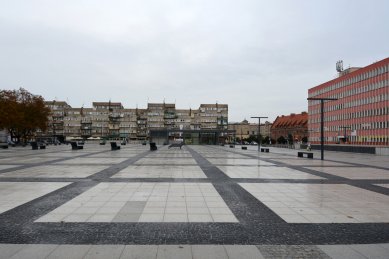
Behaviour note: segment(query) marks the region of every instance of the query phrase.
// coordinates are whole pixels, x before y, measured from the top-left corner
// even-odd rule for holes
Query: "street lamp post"
[[[307,98],[307,100],[320,100],[321,108],[321,139],[320,143],[321,149],[321,160],[324,160],[324,101],[327,100],[339,100],[336,98],[315,98],[311,97],[313,98]]]
[[[261,118],[269,118],[267,117],[258,116],[254,116],[250,118],[258,118],[258,131],[257,135],[258,147],[258,151],[260,151],[260,122]]]

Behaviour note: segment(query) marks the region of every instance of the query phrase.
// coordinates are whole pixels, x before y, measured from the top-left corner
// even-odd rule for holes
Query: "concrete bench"
[[[304,157],[304,155],[307,155],[307,158],[309,158],[313,159],[313,153],[311,152],[300,152],[302,151],[298,152],[298,157]]]
[[[32,150],[37,150],[38,148],[38,143],[36,142],[31,142]]]
[[[168,146],[168,150],[169,149],[172,147],[179,147],[181,149],[183,145],[182,141],[181,143],[173,143]]]
[[[265,152],[269,153],[269,148],[260,148],[260,150],[261,152]]]
[[[46,144],[39,142],[33,141],[35,142],[31,142],[32,150],[45,149],[46,149]]]
[[[247,150],[247,147],[243,146],[240,148],[243,150]]]
[[[76,142],[71,142],[72,150],[84,149],[83,148],[83,146],[82,145],[78,145],[78,143]]]
[[[116,150],[120,150],[120,146],[118,146],[116,142],[110,142],[111,148],[112,151]]]
[[[156,151],[157,149],[156,143],[154,142],[150,142],[150,151]]]

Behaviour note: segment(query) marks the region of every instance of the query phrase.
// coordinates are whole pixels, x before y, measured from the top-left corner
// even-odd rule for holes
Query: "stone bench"
[[[150,144],[150,151],[156,151],[157,149],[156,143],[154,142],[150,142],[149,146]]]
[[[76,142],[71,142],[72,150],[84,149],[83,148],[83,146],[82,145],[78,145],[78,143]]]
[[[33,141],[35,142],[31,142],[32,150],[45,149],[46,149],[46,144],[39,142]]]
[[[307,158],[309,158],[313,159],[313,153],[311,152],[300,152],[302,151],[298,152],[298,157],[304,157],[304,155],[307,155]]]
[[[116,150],[120,150],[120,146],[118,146],[116,142],[110,142],[111,148],[112,151]]]

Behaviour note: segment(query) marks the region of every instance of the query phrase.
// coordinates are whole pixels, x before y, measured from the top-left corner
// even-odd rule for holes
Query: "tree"
[[[285,138],[286,137],[281,136],[277,139],[277,143],[280,144],[285,144],[287,142]]]
[[[25,141],[31,138],[38,129],[45,131],[47,127],[48,117],[50,113],[50,109],[45,106],[43,97],[34,95],[22,88],[18,90],[0,90],[0,127],[8,130],[12,138],[15,139],[18,144],[21,140]]]
[[[270,144],[270,138],[271,137],[267,136],[262,140],[262,144]]]

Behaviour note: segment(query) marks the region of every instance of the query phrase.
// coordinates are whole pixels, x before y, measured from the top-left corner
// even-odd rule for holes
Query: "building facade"
[[[308,112],[302,112],[301,114],[297,114],[293,113],[289,115],[278,116],[274,122],[271,128],[271,138],[277,141],[281,136],[286,140],[296,142],[304,142],[304,140],[308,138]]]
[[[235,138],[239,138],[241,140],[249,138],[251,136],[257,136],[258,134],[258,123],[249,123],[246,119],[241,122],[233,122],[228,124],[228,129],[236,132],[235,134]],[[263,138],[270,137],[270,130],[272,125],[273,124],[267,121],[265,123],[261,123],[260,129],[260,133]]]
[[[169,131],[169,139],[183,138],[179,131],[189,130],[193,131],[200,130],[217,130],[220,137],[227,136],[228,122],[228,104],[201,104],[198,109],[176,109],[175,104],[167,103],[148,103],[146,109],[130,108],[124,108],[120,102],[92,102],[92,108],[73,108],[65,102],[61,101],[49,101],[45,103],[52,111],[48,119],[49,123],[48,132],[40,133],[40,137],[52,137],[61,141],[78,138],[86,139],[91,138],[96,138],[125,139],[130,140],[143,141],[149,139],[150,131],[164,129]]]
[[[314,87],[308,90],[308,96],[318,98],[337,98],[337,100],[324,102],[324,142],[329,144],[340,143],[359,145],[368,145],[389,146],[389,57],[368,66],[361,68],[353,68],[344,70],[339,73],[339,77],[335,79]],[[310,135],[309,139],[311,143],[320,143],[320,101],[310,100],[308,108],[309,114],[308,126]]]

